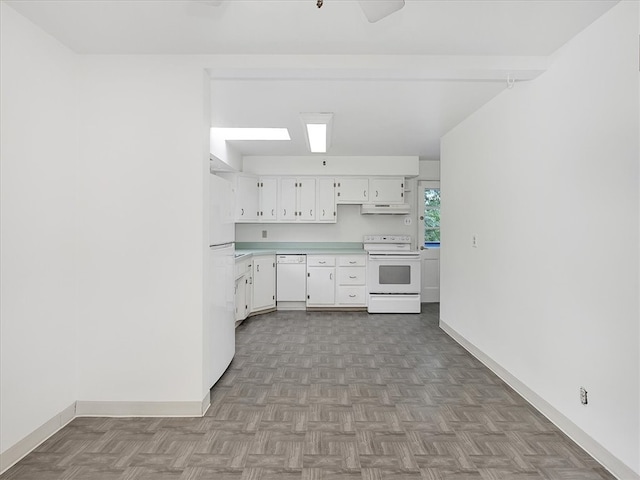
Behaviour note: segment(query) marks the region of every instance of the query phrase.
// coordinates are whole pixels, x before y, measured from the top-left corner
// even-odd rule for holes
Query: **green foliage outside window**
[[[441,201],[439,189],[426,189],[424,192],[424,242],[440,242],[440,207]]]

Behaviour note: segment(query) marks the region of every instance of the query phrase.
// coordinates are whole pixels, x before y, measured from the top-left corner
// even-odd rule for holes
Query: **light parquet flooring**
[[[212,404],[204,418],[77,418],[0,477],[4,480],[166,480],[289,480],[541,480],[604,480],[612,476],[504,383],[438,328],[438,304],[429,304],[420,315],[370,315],[359,312],[278,312],[248,319],[237,330],[237,352],[231,366],[212,390]]]

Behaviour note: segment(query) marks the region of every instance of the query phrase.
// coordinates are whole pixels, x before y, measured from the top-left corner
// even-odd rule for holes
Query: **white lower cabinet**
[[[366,307],[367,303],[366,290],[366,279],[367,257],[366,253],[356,255],[342,255],[338,257],[337,286],[337,306],[362,307]]]
[[[252,285],[253,291],[251,313],[275,308],[276,304],[275,290],[276,288],[276,265],[275,254],[267,255],[254,255],[253,260],[253,283]]]
[[[331,256],[307,255],[307,306],[330,306],[335,304],[335,257]]]
[[[235,270],[236,274],[235,293],[235,317],[236,321],[244,320],[249,314],[251,310],[252,298],[252,285],[253,281],[252,274],[252,263],[251,258],[245,259],[236,262]]]
[[[307,307],[332,307],[336,308],[345,307],[366,307],[366,254],[359,254],[355,255],[307,255]]]

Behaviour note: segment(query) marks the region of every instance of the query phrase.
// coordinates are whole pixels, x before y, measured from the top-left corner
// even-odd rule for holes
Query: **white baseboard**
[[[0,454],[0,475],[31,452],[50,437],[77,417],[89,417],[93,416],[112,417],[202,417],[210,406],[210,392],[207,392],[204,398],[199,402],[124,402],[77,401],[53,417],[17,443]]]
[[[210,399],[210,395],[208,391],[202,401],[189,402],[187,401],[182,402],[178,401],[170,402],[132,402],[110,401],[77,401],[76,414],[77,417],[103,416],[112,417],[198,417],[204,414],[209,405]]]
[[[640,475],[635,472],[550,404],[492,359],[452,328],[441,319],[439,325],[446,333],[511,387],[548,419],[618,479],[623,480],[640,480]]]
[[[74,419],[76,415],[76,404],[75,402],[69,406],[46,422],[15,444],[0,454],[0,475],[23,458],[50,437]]]

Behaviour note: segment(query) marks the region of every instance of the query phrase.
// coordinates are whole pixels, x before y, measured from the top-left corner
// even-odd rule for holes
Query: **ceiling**
[[[250,55],[287,55],[414,55],[459,58],[466,56],[548,56],[613,6],[619,0],[406,0],[405,8],[376,23],[368,23],[356,0],[325,0],[321,10],[315,7],[315,0],[226,0],[216,7],[214,1],[173,0],[7,0],[10,5],[78,54],[173,54]],[[261,75],[212,75],[212,126],[259,126],[289,127],[292,142],[233,142],[243,155],[307,155],[299,112],[334,112],[331,155],[418,155],[425,158],[439,158],[439,138],[460,121],[506,88],[506,73],[487,75],[416,75],[412,73],[367,76],[366,69],[357,74],[306,75],[291,77],[285,73]]]

